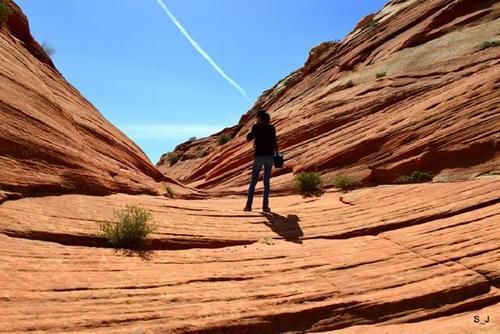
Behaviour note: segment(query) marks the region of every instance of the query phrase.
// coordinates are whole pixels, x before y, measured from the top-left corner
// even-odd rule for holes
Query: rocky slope
[[[235,137],[227,145],[217,146],[216,141],[220,134],[180,145],[176,150],[182,161],[171,167],[166,156],[157,164],[164,173],[201,188],[220,191],[232,190],[242,192],[249,177],[249,164],[252,159],[252,145],[245,142],[245,135],[254,121],[253,116],[258,107],[265,107],[270,113],[277,128],[281,147],[288,161],[285,169],[274,171],[274,188],[283,191],[291,191],[293,174],[302,171],[319,171],[324,174],[328,185],[336,174],[348,174],[367,184],[393,183],[397,178],[415,171],[429,172],[437,181],[464,180],[477,175],[500,172],[500,47],[490,47],[500,40],[500,1],[457,0],[389,1],[380,12],[364,18],[343,41],[324,43],[313,49],[304,67],[291,74],[261,96],[253,108],[241,118],[239,124],[221,132]]]
[[[272,197],[273,214],[240,211],[245,199],[235,196],[191,200],[159,196],[165,184],[191,195],[193,191],[162,176],[149,162],[140,149],[103,118],[59,73],[27,31],[27,20],[12,2],[13,13],[0,34],[0,332],[5,333],[199,333],[382,333],[471,334],[500,333],[500,273],[500,176],[484,175],[463,182],[376,186],[343,193],[328,191],[322,197],[305,199],[294,195]],[[498,84],[498,54],[493,48],[448,61],[424,71],[381,78],[373,83],[371,74],[362,81],[361,71],[351,73],[357,86],[320,97],[328,72],[334,85],[348,77],[331,62],[351,59],[360,54],[349,40],[366,39],[365,34],[374,34],[373,43],[384,35],[377,29],[397,17],[399,9],[416,16],[437,5],[438,1],[414,2],[394,1],[375,17],[381,22],[369,31],[358,30],[342,44],[324,44],[315,49],[305,67],[264,95],[257,104],[270,107],[291,158],[290,166],[273,180],[286,191],[293,171],[315,167],[330,175],[339,171],[362,174],[375,183],[410,165],[431,163],[441,168],[439,176],[457,178],[497,170],[497,150],[489,151],[488,145],[497,145],[497,95],[488,88]],[[246,176],[233,174],[233,169],[242,173],[252,149],[240,138],[252,121],[248,113],[237,127],[221,131],[237,137],[224,147],[216,147],[217,135],[178,148],[186,156],[199,157],[198,144],[209,149],[204,168],[199,158],[183,161],[166,171],[213,191],[227,185],[239,192]],[[155,227],[150,248],[139,253],[106,248],[97,223],[112,219],[114,210],[133,204],[151,212]],[[498,11],[496,2],[447,2],[468,12],[472,6],[474,15],[464,21],[463,31],[451,21],[448,28],[456,33],[481,28],[481,40]],[[422,41],[440,33],[429,21],[431,30],[421,33]],[[390,52],[384,47],[371,56],[396,55],[406,50]],[[415,106],[441,103],[424,112]],[[470,153],[464,161],[462,146],[470,144]],[[371,169],[353,160],[374,161]],[[324,160],[316,150],[302,151],[317,146],[323,149]],[[432,62],[422,50],[418,59]],[[375,101],[385,106],[383,110],[373,109]],[[346,136],[360,126],[359,136]],[[424,153],[418,155],[420,145],[427,145]],[[327,165],[344,160],[344,166]],[[402,46],[392,39],[394,50]],[[430,11],[425,21],[435,17]],[[373,65],[363,64],[365,72]]]
[[[3,203],[0,207],[0,326],[5,333],[37,332],[78,333],[301,333],[333,331],[339,333],[498,333],[500,329],[499,309],[500,293],[500,205],[499,198],[500,178],[491,177],[473,181],[448,184],[385,186],[357,190],[348,194],[328,193],[321,198],[305,201],[297,195],[272,199],[275,214],[241,213],[241,198],[226,198],[206,200],[166,200],[162,197],[118,195],[103,197],[68,195],[60,197],[29,198]],[[150,251],[136,256],[103,248],[96,222],[111,217],[112,209],[133,203],[151,211],[157,228]],[[491,318],[487,325],[474,324],[474,315]]]
[[[129,139],[109,122],[73,87],[63,78],[39,44],[31,37],[27,19],[13,1],[4,1],[12,10],[7,20],[0,30],[0,201],[10,198],[48,194],[76,193],[93,194],[108,194],[115,192],[160,194],[165,192],[164,188],[159,182],[173,182],[159,172],[150,162],[143,152]]]

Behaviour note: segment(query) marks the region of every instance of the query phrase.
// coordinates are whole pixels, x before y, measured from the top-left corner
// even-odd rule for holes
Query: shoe
[[[262,210],[263,212],[270,213],[271,211],[272,210],[268,207],[264,207]]]
[[[246,207],[242,210],[246,212],[251,212],[252,210],[252,208],[248,207]]]

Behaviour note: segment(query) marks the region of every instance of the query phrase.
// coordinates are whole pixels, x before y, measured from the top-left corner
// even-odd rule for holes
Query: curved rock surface
[[[275,214],[241,213],[242,197],[205,200],[166,200],[162,197],[121,195],[102,197],[73,195],[15,200],[0,205],[0,324],[3,332],[112,333],[290,333],[338,331],[349,333],[434,333],[426,330],[439,325],[453,333],[480,333],[472,315],[491,316],[490,323],[485,328],[494,333],[499,330],[498,307],[500,299],[500,231],[497,225],[500,218],[500,178],[490,178],[471,182],[377,187],[340,195],[334,192],[307,201],[297,196],[272,198]],[[139,205],[151,211],[158,229],[153,237],[152,250],[136,256],[103,248],[96,222],[111,218],[112,211],[127,204]]]
[[[104,119],[59,73],[29,32],[28,23],[18,7],[9,0],[13,12],[0,36],[0,331],[7,333],[299,333],[436,333],[478,334],[500,332],[500,177],[485,175],[464,182],[377,186],[344,193],[329,191],[322,197],[305,199],[295,195],[272,197],[273,214],[241,212],[245,199],[235,196],[190,200],[165,198],[166,184],[178,194],[193,196],[196,192],[160,174],[136,145]],[[211,191],[243,193],[252,149],[241,138],[251,124],[252,112],[261,105],[271,110],[290,163],[287,168],[275,172],[274,186],[282,192],[290,192],[293,172],[318,169],[328,176],[348,172],[371,184],[391,182],[396,175],[429,168],[437,180],[469,178],[477,174],[494,174],[498,169],[499,49],[476,50],[478,42],[498,36],[499,1],[393,0],[379,13],[366,17],[343,43],[325,43],[313,49],[305,66],[265,93],[238,125],[213,136],[179,146],[178,151],[185,158],[177,166],[160,166],[170,175]],[[97,223],[112,219],[113,211],[133,204],[151,211],[156,228],[149,250],[137,253],[105,248]],[[219,134],[229,134],[236,138],[220,148],[216,143]],[[352,79],[356,86],[342,90],[335,87]],[[375,73],[385,70],[388,76],[373,80]],[[208,156],[198,159],[201,149],[207,149]]]
[[[445,333],[456,334],[495,334],[500,332],[500,325],[491,321],[497,316],[493,316],[500,313],[500,304],[496,305],[473,311],[426,321],[421,321],[413,323],[376,326],[355,326],[351,328],[326,332],[330,334],[378,334],[382,333],[387,334],[413,334],[417,333],[434,334],[441,334]]]
[[[7,1],[12,11],[5,26],[0,31],[0,201],[21,196],[35,196],[47,194],[78,193],[102,195],[115,192],[160,194],[166,191],[159,182],[174,182],[178,192],[182,192],[182,186],[162,175],[150,162],[141,149],[110,123],[73,87],[67,82],[55,68],[51,60],[30,34],[27,19],[21,11],[12,1]]]
[[[249,179],[252,145],[245,142],[245,135],[253,123],[255,110],[263,106],[269,111],[278,130],[280,145],[287,158],[286,168],[274,171],[276,189],[290,192],[294,173],[302,171],[318,171],[324,174],[329,186],[333,177],[339,174],[348,174],[367,184],[393,183],[398,177],[416,171],[427,171],[437,180],[446,181],[468,179],[478,174],[500,174],[500,93],[500,47],[481,49],[485,42],[500,40],[500,5],[499,1],[453,0],[429,0],[425,1],[390,1],[381,11],[362,20],[356,29],[341,42],[325,43],[313,49],[304,67],[291,74],[261,96],[253,108],[241,118],[240,124],[220,132],[235,137],[227,145],[217,146],[217,135],[183,144],[175,150],[182,160],[172,167],[164,157],[157,166],[166,174],[205,189],[242,192]],[[208,156],[196,158],[199,150],[207,150]]]

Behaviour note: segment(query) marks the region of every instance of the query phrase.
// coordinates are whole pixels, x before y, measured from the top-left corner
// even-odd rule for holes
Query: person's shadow
[[[296,215],[288,215],[287,217],[280,215],[276,213],[263,213],[263,216],[269,221],[265,223],[271,230],[282,237],[287,241],[302,244],[301,238],[304,234],[299,224],[300,218]]]

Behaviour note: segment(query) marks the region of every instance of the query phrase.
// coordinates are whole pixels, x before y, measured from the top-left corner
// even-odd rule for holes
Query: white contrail
[[[158,4],[160,5],[167,15],[179,30],[191,44],[200,55],[207,60],[210,65],[230,84],[240,92],[245,99],[249,100],[248,94],[246,92],[238,83],[228,76],[202,48],[189,34],[186,30],[168,8],[162,0],[157,0]]]

